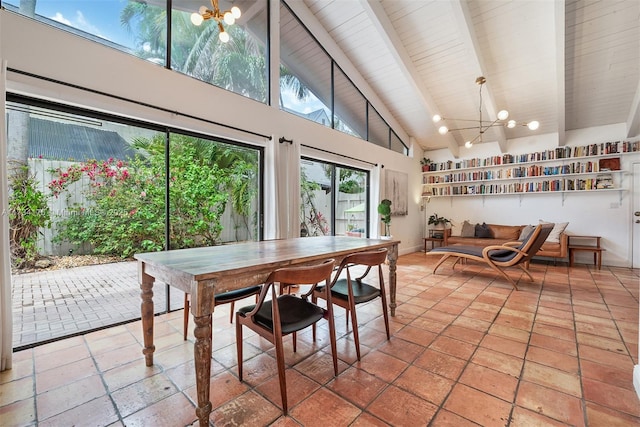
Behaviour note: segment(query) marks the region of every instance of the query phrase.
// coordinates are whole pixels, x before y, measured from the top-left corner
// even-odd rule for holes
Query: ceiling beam
[[[640,135],[640,80],[633,100],[630,110],[629,116],[627,120],[627,138],[632,138]]]
[[[408,82],[413,86],[428,114],[429,125],[433,127],[433,131],[436,131],[436,126],[429,118],[439,110],[436,104],[429,94],[414,64],[395,30],[382,5],[379,1],[370,2],[366,0],[360,0],[362,7],[371,20],[372,24],[383,40],[390,52],[394,57],[398,65]],[[459,153],[459,146],[452,135],[446,135],[448,147],[454,157],[458,159]]]
[[[556,48],[556,79],[557,87],[556,91],[557,97],[557,124],[558,146],[564,146],[566,142],[566,137],[565,133],[566,125],[566,104],[565,81],[565,30],[566,12],[564,0],[557,0],[555,4],[554,19],[555,17],[555,32],[556,38],[555,42]]]
[[[450,2],[454,17],[454,21],[458,23],[458,27],[461,38],[469,54],[469,63],[471,70],[475,72],[477,76],[486,76],[486,68],[483,63],[480,46],[473,26],[473,22],[466,1],[458,0]],[[485,94],[482,98],[484,107],[488,114],[489,120],[492,121],[496,119],[498,110],[493,96],[489,79],[485,85]],[[494,128],[498,138],[497,140],[501,153],[507,152],[507,140],[504,128],[500,126]]]

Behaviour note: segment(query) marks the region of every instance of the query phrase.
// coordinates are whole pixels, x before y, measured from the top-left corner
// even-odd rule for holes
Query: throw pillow
[[[523,241],[527,239],[535,229],[535,226],[531,225],[526,225],[522,230],[518,239],[519,241]]]
[[[491,231],[489,227],[486,223],[481,223],[483,224],[476,224],[475,227],[475,237],[480,238],[493,238]]]
[[[462,225],[461,233],[460,236],[463,237],[474,237],[475,235],[475,226],[472,224],[468,222],[470,221],[465,220]]]
[[[555,223],[553,228],[546,240],[546,242],[559,243],[560,241],[560,234],[565,230],[568,225],[568,222],[564,222],[562,223]],[[538,220],[540,224],[550,223],[552,222],[542,220]]]

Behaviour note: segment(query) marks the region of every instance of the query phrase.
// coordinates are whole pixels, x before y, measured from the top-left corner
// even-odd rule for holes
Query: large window
[[[365,171],[310,159],[301,159],[301,187],[300,218],[301,228],[300,233],[301,237],[327,235],[346,235],[358,237],[365,237],[369,235],[368,220],[368,184],[369,174]]]
[[[139,253],[261,239],[259,220],[261,215],[260,190],[261,150],[235,143],[176,132],[160,127],[12,96],[7,104],[7,143],[9,179],[9,209],[14,306],[14,344],[17,348],[140,318],[140,293],[134,254]],[[154,287],[155,313],[182,307],[182,294],[175,289],[158,285]]]

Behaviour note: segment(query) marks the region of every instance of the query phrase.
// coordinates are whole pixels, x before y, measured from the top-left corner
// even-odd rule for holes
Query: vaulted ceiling
[[[431,118],[435,114],[454,118],[479,119],[481,85],[476,85],[476,77],[485,76],[487,82],[482,87],[482,120],[494,121],[498,110],[506,109],[517,122],[540,121],[540,128],[533,132],[523,125],[512,129],[501,126],[489,129],[483,136],[484,142],[495,141],[506,151],[506,140],[532,134],[557,134],[557,145],[565,145],[565,131],[612,124],[624,124],[628,138],[640,137],[640,0],[480,0],[306,0],[295,2],[294,9],[306,8],[326,30],[386,106],[393,117],[423,149],[449,148],[455,156],[465,142],[478,134],[478,130],[456,131],[441,136]],[[472,126],[469,122],[447,121],[449,129]]]

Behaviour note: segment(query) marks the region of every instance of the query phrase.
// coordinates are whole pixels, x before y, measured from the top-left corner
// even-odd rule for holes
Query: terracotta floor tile
[[[128,427],[165,426],[182,426],[191,424],[196,419],[195,412],[195,408],[183,394],[179,393],[172,395],[145,408],[123,419],[124,425]]]
[[[56,350],[49,352],[36,352],[35,361],[35,369],[37,373],[39,373],[54,368],[87,358],[91,356],[89,350],[83,341],[79,341],[79,344],[71,347],[59,349],[55,347],[50,348]],[[78,342],[76,339],[74,342]],[[138,347],[140,349],[139,344]]]
[[[586,402],[586,409],[588,425],[593,426],[622,427],[635,426],[640,425],[640,417],[627,414],[623,412],[619,412],[609,408],[601,406],[592,402]]]
[[[395,357],[408,363],[413,362],[418,356],[424,352],[425,347],[399,338],[393,337],[390,341],[386,342],[376,349],[377,350]]]
[[[108,396],[102,396],[57,415],[37,424],[41,427],[51,427],[81,425],[93,425],[97,426],[102,425],[107,425],[118,421],[118,414],[111,400]]]
[[[579,363],[578,358],[568,355],[538,347],[530,346],[527,352],[526,359],[537,363],[564,371],[575,375],[579,375]]]
[[[454,384],[453,381],[423,369],[413,366],[411,366],[392,384],[404,390],[414,394],[438,406],[441,405],[444,400],[449,393]]]
[[[524,370],[521,379],[527,381],[565,393],[579,398],[582,397],[580,378],[577,374],[573,374],[550,367],[529,361],[525,361]]]
[[[584,359],[580,361],[581,372],[583,378],[588,378],[611,385],[632,390],[634,390],[632,381],[629,381],[629,371],[620,367],[616,367],[603,365]]]
[[[416,425],[417,419],[421,425],[428,425],[435,414],[437,410],[436,406],[414,395],[393,386],[389,386],[369,407],[367,411],[393,426],[409,426]]]
[[[35,399],[33,397],[29,398],[0,406],[0,418],[3,424],[10,426],[14,426],[18,427],[35,425],[36,420]]]
[[[489,334],[484,338],[480,344],[481,347],[489,349],[510,355],[520,358],[524,358],[527,346],[526,344],[515,341],[498,336],[496,336]]]
[[[635,391],[601,382],[588,378],[583,378],[582,381],[584,389],[584,399],[625,413],[636,417],[640,417],[640,401]]]
[[[444,335],[468,343],[475,345],[478,345],[481,340],[484,337],[485,333],[459,326],[451,325],[443,331],[442,335]]]
[[[533,328],[533,333],[537,334],[551,337],[568,341],[576,341],[574,328],[566,328],[549,325],[544,323],[536,322]]]
[[[338,395],[324,388],[322,388],[306,398],[298,405],[290,410],[290,415],[304,426],[348,425],[352,422],[361,414],[361,410]]]
[[[40,373],[37,377],[36,386],[36,392],[39,394],[47,391],[77,381],[75,380],[99,374],[92,358],[86,358],[78,361],[54,368],[48,370]]]
[[[36,396],[36,400],[38,419],[42,421],[66,411],[79,405],[90,401],[106,394],[105,388],[99,376],[95,375],[81,379],[75,382],[57,388]]]
[[[329,383],[327,387],[348,401],[361,408],[364,408],[371,403],[387,385],[387,382],[383,381],[361,369],[355,367],[351,367]]]
[[[362,413],[349,427],[388,427],[388,424],[377,418],[373,416],[368,413]],[[298,427],[298,424],[295,425]]]
[[[581,400],[575,397],[535,384],[524,381],[521,381],[517,392],[516,401],[517,405],[561,422],[576,426],[585,426],[584,416],[583,416]]]
[[[480,347],[475,353],[471,360],[475,364],[487,367],[511,376],[515,378],[519,378],[524,363],[523,359]]]
[[[478,424],[462,417],[454,413],[447,411],[443,409],[440,409],[433,420],[430,426],[435,427],[477,427]]]
[[[429,347],[429,348],[463,359],[468,359],[472,355],[476,348],[476,345],[471,344],[455,339],[444,336],[441,335],[434,340]]]
[[[0,385],[13,381],[24,378],[33,374],[34,370],[34,363],[32,357],[25,358],[20,359],[14,358],[12,362],[12,369],[6,370],[0,372]],[[23,352],[14,353],[14,354],[19,354]],[[25,353],[29,353],[27,350]]]
[[[600,336],[589,334],[577,332],[577,340],[579,344],[594,347],[613,352],[620,354],[628,354],[624,344],[621,339],[611,339]]]
[[[452,326],[453,325],[475,330],[479,332],[486,333],[489,329],[491,327],[491,323],[483,320],[470,318],[465,316],[460,316],[452,322]]]
[[[458,384],[453,389],[443,406],[444,409],[486,427],[496,426],[505,426],[508,422],[509,417],[511,410],[511,403],[505,401],[462,384]]]
[[[214,410],[241,395],[249,390],[249,388],[246,384],[239,381],[237,377],[232,374],[228,371],[225,371],[211,378],[209,393],[211,403]],[[184,392],[195,404],[198,400],[197,395],[197,390],[194,381],[192,386],[184,390]]]
[[[373,351],[362,358],[361,362],[354,364],[361,369],[362,369],[386,382],[391,382],[399,376],[401,372],[405,370],[408,365],[406,362],[379,351]]]
[[[575,342],[565,340],[546,335],[542,335],[533,333],[530,341],[530,345],[555,351],[559,353],[566,354],[573,356],[577,356],[577,347]]]
[[[514,377],[492,369],[483,366],[469,363],[463,372],[458,382],[464,384],[509,402],[514,401],[515,393],[518,383],[518,379]]]
[[[323,351],[318,351],[295,365],[294,368],[304,375],[323,385],[335,378],[333,359],[330,353],[327,353]],[[338,374],[348,368],[348,365],[339,359],[338,360]]]
[[[449,379],[456,380],[466,365],[466,361],[438,351],[428,349],[412,364]]]
[[[585,345],[579,345],[578,349],[581,359],[584,359],[596,362],[604,365],[616,367],[628,367],[632,368],[633,363],[631,359],[628,355],[621,354]]]
[[[160,401],[177,392],[175,387],[166,376],[162,374],[158,374],[140,381],[111,393],[111,395],[121,415],[125,417],[156,402]]]
[[[513,411],[510,425],[517,427],[519,426],[524,427],[565,427],[565,423],[553,419],[533,411],[517,406],[516,406]]]
[[[24,400],[34,396],[34,377],[30,376],[3,384],[0,388],[0,407]]]
[[[395,337],[423,346],[427,346],[433,341],[436,336],[436,334],[427,330],[422,329],[412,326],[413,322],[411,325],[407,325],[396,333]]]
[[[298,371],[291,369],[286,369],[286,386],[288,407],[292,408],[308,396],[320,388],[320,384],[303,375]],[[282,401],[278,375],[273,377],[256,387],[256,391],[269,400],[275,405],[282,409]]]

